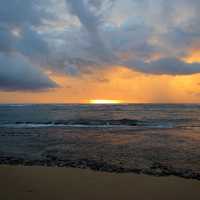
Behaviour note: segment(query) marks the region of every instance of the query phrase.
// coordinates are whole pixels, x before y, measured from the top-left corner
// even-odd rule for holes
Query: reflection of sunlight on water
[[[84,142],[89,142],[89,141],[93,142],[117,145],[124,144],[138,143],[142,142],[145,138],[146,137],[142,134],[131,134],[130,132],[126,134],[127,133],[120,134],[122,133],[116,133],[118,132],[112,133],[106,132],[102,133],[101,131],[95,131],[89,130],[91,131],[86,130],[88,131],[82,131],[74,133],[69,132],[65,132],[65,134],[63,134],[63,139],[67,141],[71,140],[75,141]],[[56,137],[59,135],[57,134],[53,136]]]
[[[136,143],[143,140],[143,137],[136,135],[123,135],[125,134],[121,135],[111,134],[106,134],[106,136],[104,135],[100,135],[96,137],[96,140],[99,142],[104,142],[112,144],[114,144],[118,145],[123,144]]]
[[[38,158],[42,160],[52,156],[61,160],[69,159],[75,161],[73,160],[85,159],[105,162],[109,164],[114,164],[129,168],[150,169],[154,163],[159,163],[163,166],[166,166],[173,170],[174,169],[180,170],[181,174],[186,169],[192,170],[196,172],[200,173],[200,162],[199,158],[200,142],[200,134],[191,130],[177,129],[164,129],[126,130],[119,130],[115,129],[110,130],[104,129],[87,129],[76,128],[78,129],[54,128],[42,129],[19,129],[17,135],[11,129],[6,131],[0,129],[0,151],[11,152],[14,156],[27,154],[32,159]],[[19,141],[17,145],[16,141]],[[15,149],[13,152],[13,146]]]
[[[200,132],[194,131],[186,131],[188,132],[183,132],[183,134],[181,136],[186,139],[193,140],[191,141],[196,141],[200,142]]]

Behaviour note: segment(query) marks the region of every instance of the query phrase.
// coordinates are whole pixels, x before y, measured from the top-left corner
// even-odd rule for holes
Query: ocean
[[[139,104],[97,105],[75,104],[53,104],[49,105],[19,104],[11,104],[7,105],[0,105],[0,164],[21,165],[36,165],[87,168],[90,168],[95,170],[119,173],[129,172],[149,174],[159,176],[163,176],[174,175],[189,178],[200,179],[200,105],[196,104]]]

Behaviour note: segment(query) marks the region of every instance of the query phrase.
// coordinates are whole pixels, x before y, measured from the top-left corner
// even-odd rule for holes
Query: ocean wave
[[[68,127],[87,128],[113,128],[134,127],[153,128],[167,129],[168,128],[173,128],[176,126],[172,123],[161,122],[154,123],[151,121],[141,121],[132,119],[128,119],[108,120],[101,120],[83,119],[80,119],[76,120],[70,120],[66,121],[62,120],[53,121],[45,122],[24,122],[6,123],[0,124],[0,127],[11,128],[31,128],[60,127]]]
[[[32,128],[43,127],[102,127],[129,126],[135,126],[139,125],[140,122],[136,120],[127,119],[113,120],[90,120],[80,119],[78,120],[74,120],[62,121],[64,120],[49,122],[22,122],[8,123],[0,124],[0,127],[10,127],[19,128],[28,127]]]

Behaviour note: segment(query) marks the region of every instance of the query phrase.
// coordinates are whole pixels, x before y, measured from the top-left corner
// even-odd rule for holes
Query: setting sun
[[[123,102],[119,100],[90,100],[90,102],[89,100],[90,104],[119,104]]]

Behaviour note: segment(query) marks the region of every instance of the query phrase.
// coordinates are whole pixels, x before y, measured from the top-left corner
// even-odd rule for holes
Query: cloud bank
[[[184,75],[191,74],[200,73],[200,63],[196,62],[190,63],[185,60],[191,53],[191,49],[195,49],[200,52],[200,13],[199,15],[200,4],[198,0],[115,0],[8,0],[1,0],[0,15],[0,90],[38,90],[58,87],[56,83],[48,77],[45,71],[49,71],[64,74],[71,76],[79,76],[83,73],[89,73],[97,68],[108,68],[111,66],[123,66],[143,73],[150,74]]]
[[[44,2],[40,3],[36,0],[31,1],[23,0],[20,1],[16,0],[2,0],[0,10],[0,89],[3,90],[40,90],[52,88],[57,87],[57,84],[48,77],[40,66],[44,63],[43,61],[48,53],[49,49],[47,42],[44,40],[43,35],[38,32],[35,28],[42,25],[42,21],[50,17],[46,11],[41,6],[45,6]]]
[[[5,90],[11,90],[15,91],[20,90],[41,90],[49,88],[53,88],[57,86],[56,83],[52,82],[48,77],[48,76],[42,73],[41,70],[32,65],[31,63],[24,58],[20,56],[16,55],[10,56],[2,54],[0,54],[0,61],[1,65],[0,70],[0,89]]]

